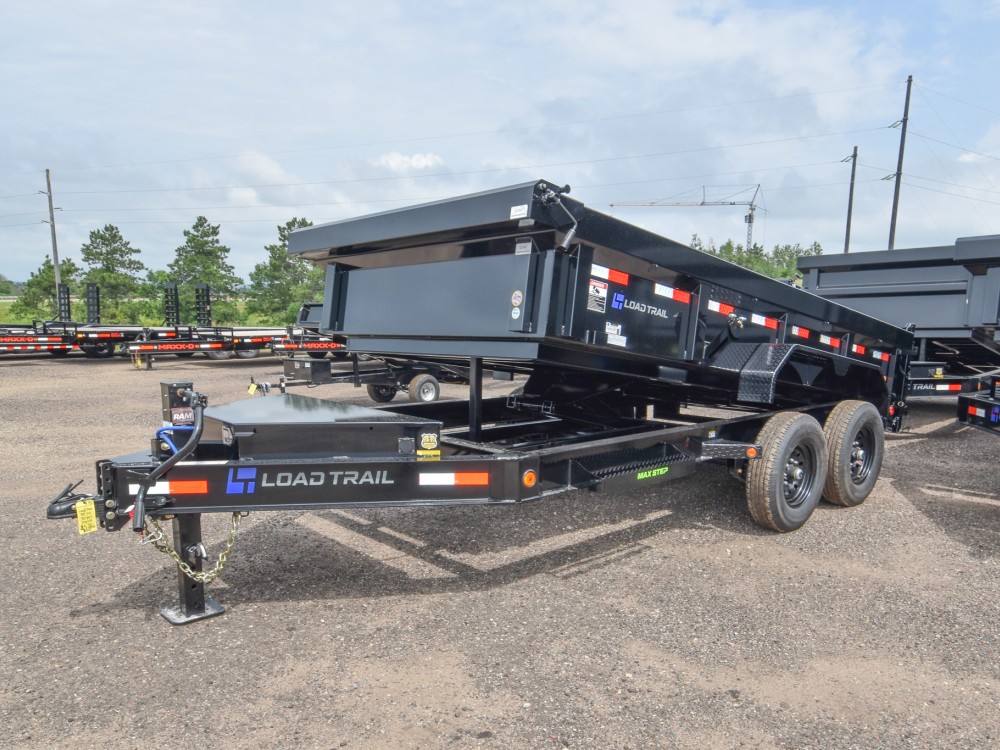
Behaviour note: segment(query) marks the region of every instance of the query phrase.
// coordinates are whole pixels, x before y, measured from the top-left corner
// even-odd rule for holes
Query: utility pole
[[[49,217],[49,221],[51,233],[52,252],[56,289],[58,290],[61,280],[57,243],[56,231],[54,215],[53,199],[50,170],[46,168],[45,172],[46,176]]]
[[[849,252],[850,239],[852,218],[853,204],[855,185],[858,147],[854,146],[852,155],[844,159],[843,161],[851,160],[852,166],[849,193],[849,197],[844,248],[844,255]]]
[[[897,167],[895,175],[895,188],[890,223],[890,229],[888,245],[888,250],[893,251],[901,181],[906,135],[913,77],[908,75],[903,118],[897,124],[901,124],[901,133]]]

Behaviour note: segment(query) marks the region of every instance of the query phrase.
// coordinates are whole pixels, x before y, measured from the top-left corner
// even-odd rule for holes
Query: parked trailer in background
[[[911,365],[909,377],[911,395],[939,395],[977,390],[989,374],[1000,369],[1000,236],[958,238],[954,245],[886,251],[802,257],[797,265],[803,274],[803,287],[828,299],[897,325],[913,327],[918,353]]]
[[[367,408],[288,393],[209,407],[190,383],[162,383],[163,427],[150,449],[97,462],[98,491],[83,496],[70,485],[48,507],[51,518],[77,517],[79,530],[131,528],[178,562],[180,603],[162,613],[174,624],[220,613],[202,587],[224,560],[205,572],[200,529],[201,513],[233,513],[231,544],[241,512],[265,510],[522,503],[574,490],[608,487],[649,488],[690,474],[706,462],[720,463],[745,485],[749,514],[761,527],[790,532],[806,522],[822,496],[843,507],[863,503],[877,482],[883,455],[884,427],[900,429],[912,333],[591,210],[548,181],[540,181],[300,230],[289,236],[290,251],[328,267],[322,333],[347,338],[353,351],[468,368],[470,399]],[[524,386],[503,398],[483,398],[484,369],[526,375]],[[173,519],[173,542],[157,526],[162,518]]]
[[[1000,376],[990,376],[988,390],[975,393],[963,393],[958,396],[958,412],[957,417],[959,422],[996,434],[1000,436]]]

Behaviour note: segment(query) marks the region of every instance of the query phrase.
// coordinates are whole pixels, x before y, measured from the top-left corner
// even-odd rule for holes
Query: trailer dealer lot
[[[550,747],[990,747],[1000,743],[1000,494],[995,479],[1000,446],[994,436],[958,426],[950,398],[915,404],[908,433],[889,438],[882,478],[872,497],[854,510],[822,505],[807,526],[786,536],[765,532],[751,523],[741,487],[719,467],[649,491],[610,494],[575,492],[526,506],[264,514],[247,518],[221,583],[227,616],[173,629],[156,612],[172,600],[175,574],[171,561],[125,534],[77,536],[44,519],[45,503],[71,476],[91,481],[94,459],[143,446],[159,422],[159,380],[190,380],[216,404],[244,398],[249,377],[274,381],[282,373],[276,360],[231,361],[222,365],[162,360],[154,372],[136,372],[120,361],[61,361],[42,356],[0,360],[0,470],[6,574],[0,586],[0,748],[160,747],[194,741],[213,748]],[[326,385],[310,394],[367,405],[363,390]],[[221,515],[206,518],[206,537],[217,554],[229,521]],[[443,396],[460,396],[464,389],[446,385]]]

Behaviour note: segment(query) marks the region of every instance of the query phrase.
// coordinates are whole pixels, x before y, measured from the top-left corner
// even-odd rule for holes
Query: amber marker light
[[[523,485],[527,488],[533,488],[537,483],[537,473],[533,470],[528,470],[523,473],[522,477],[522,481]]]
[[[746,454],[747,458],[756,458],[758,454],[757,448],[753,447],[748,447],[746,450]]]

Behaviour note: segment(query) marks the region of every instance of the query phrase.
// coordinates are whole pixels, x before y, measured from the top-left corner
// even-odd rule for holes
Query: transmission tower
[[[613,206],[721,206],[732,205],[747,206],[748,210],[744,220],[747,225],[747,236],[746,249],[749,250],[752,246],[753,227],[755,218],[756,203],[760,190],[760,184],[753,186],[754,190],[753,196],[748,200],[744,201],[730,200],[707,200],[706,187],[702,187],[703,197],[701,201],[657,201],[635,202],[619,202],[609,204]],[[750,191],[749,187],[740,192]]]

